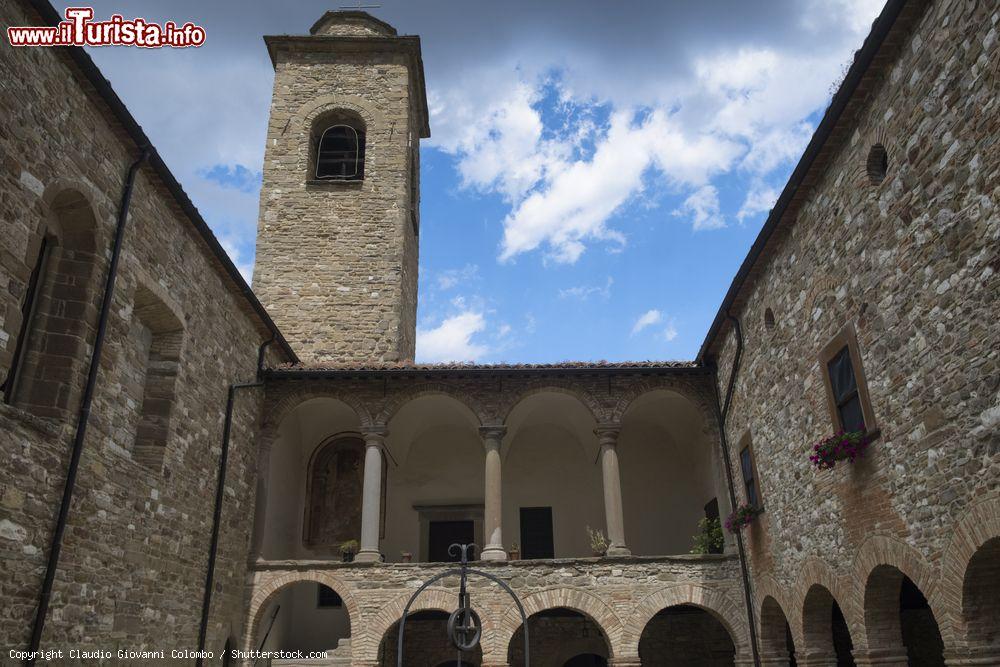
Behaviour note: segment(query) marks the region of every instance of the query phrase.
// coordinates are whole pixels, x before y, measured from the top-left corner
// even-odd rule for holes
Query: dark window
[[[48,255],[49,245],[49,238],[42,236],[40,247],[33,269],[27,284],[21,306],[21,321],[18,335],[10,367],[2,385],[3,397],[4,402],[9,404],[13,403],[17,372],[27,348],[27,338],[30,332],[41,290]]]
[[[317,150],[317,159],[315,177],[319,179],[362,180],[364,175],[365,133],[348,125],[335,125],[325,130],[320,138]]]
[[[719,507],[717,498],[713,498],[711,501],[704,506],[704,510],[705,518],[710,519],[719,519],[720,517]]]
[[[341,608],[343,605],[342,599],[336,591],[326,585],[320,584],[318,585],[317,608]]]
[[[429,527],[428,562],[454,562],[460,560],[460,553],[450,554],[449,547],[453,544],[470,544],[474,542],[474,522],[470,520],[461,520],[457,521],[431,521]]]
[[[551,507],[520,508],[520,527],[522,559],[549,559],[554,558],[554,549],[552,519],[552,512]]]
[[[849,347],[845,346],[829,361],[827,365],[833,399],[836,409],[841,428],[848,432],[866,430],[861,401]]]
[[[751,450],[749,446],[745,446],[740,453],[740,461],[743,480],[747,501],[752,507],[759,507],[760,503],[757,482],[754,472],[754,468]]]

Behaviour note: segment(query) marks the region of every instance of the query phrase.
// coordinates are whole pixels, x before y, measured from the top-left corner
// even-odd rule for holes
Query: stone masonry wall
[[[836,149],[828,168],[808,195],[788,231],[770,243],[739,313],[746,342],[727,429],[736,471],[738,443],[752,442],[766,512],[747,533],[758,607],[767,594],[781,603],[801,651],[816,647],[802,646],[802,605],[809,586],[819,583],[832,590],[851,628],[856,655],[891,641],[865,625],[865,584],[875,564],[897,566],[923,590],[941,628],[947,650],[956,656],[963,649],[962,580],[970,555],[990,537],[1000,536],[1000,405],[1000,327],[996,315],[1000,265],[1000,153],[997,149],[998,12],[995,3],[948,0],[931,3],[872,85],[854,117],[848,141]],[[808,460],[812,443],[833,432],[818,354],[848,323],[855,327],[879,434],[863,461],[815,471]],[[888,172],[881,184],[871,185],[865,170],[869,148],[879,142],[888,149]],[[719,389],[724,393],[735,350],[735,336],[730,329],[718,345]],[[768,307],[774,313],[773,329],[764,320]]]
[[[295,44],[278,48],[264,167],[254,284],[261,300],[303,360],[333,361],[413,360],[416,322],[417,246],[410,188],[417,166],[410,167],[410,147],[419,143],[412,107],[416,104],[407,57],[397,51],[351,52],[329,41],[332,37],[312,37],[327,40],[323,51],[303,51]],[[359,114],[367,127],[364,181],[315,181],[310,138],[325,113],[346,110]]]
[[[260,324],[222,267],[147,165],[138,173],[91,418],[42,647],[94,649],[192,648],[196,646],[228,383],[253,379],[258,346],[265,336]],[[51,214],[48,204],[62,190],[75,190],[88,201],[98,225],[92,233],[100,266],[90,282],[76,286],[99,303],[125,171],[138,152],[62,49],[0,48],[0,193],[0,218],[4,219],[0,254],[0,349],[11,350],[19,331],[13,322],[32,261],[27,250]],[[79,401],[69,401],[66,419],[40,418],[19,406],[0,405],[0,583],[0,644],[4,653],[27,645],[65,476]],[[263,392],[249,389],[237,398],[208,647],[217,649],[241,630],[244,577],[254,491],[255,431]],[[158,465],[144,465],[132,455],[144,379],[144,327],[137,325],[133,299],[139,286],[179,313],[184,329],[166,448]],[[0,4],[0,24],[36,24],[40,19],[18,1]],[[77,361],[85,369],[92,349],[92,331]],[[6,375],[10,354],[0,357],[0,373]]]
[[[604,654],[612,657],[612,664],[638,665],[640,638],[649,621],[664,608],[690,603],[707,611],[725,627],[736,650],[736,664],[751,664],[738,564],[734,556],[674,556],[651,558],[605,559],[589,558],[546,561],[478,562],[472,566],[500,578],[516,592],[528,616],[550,609],[565,608],[584,614],[596,625],[605,640]],[[378,665],[381,640],[391,635],[409,599],[420,584],[454,564],[347,564],[330,561],[257,561],[249,589],[249,614],[244,646],[257,646],[267,606],[283,588],[304,582],[321,582],[338,592],[350,617],[352,665]],[[469,587],[472,603],[483,622],[482,665],[508,665],[508,653],[522,620],[511,598],[496,585],[480,577],[470,576]],[[457,606],[458,577],[446,577],[420,594],[410,610],[437,610],[449,613]]]

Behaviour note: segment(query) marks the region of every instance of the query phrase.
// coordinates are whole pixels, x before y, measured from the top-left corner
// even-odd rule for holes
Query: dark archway
[[[670,667],[688,665],[699,667],[726,667],[734,665],[735,647],[733,640],[723,623],[708,611],[693,605],[678,605],[664,608],[648,622],[643,630],[639,644],[639,655],[644,667]]]
[[[778,602],[772,597],[768,596],[764,600],[761,607],[760,616],[761,634],[760,638],[761,656],[769,665],[788,665],[792,667],[796,665],[794,644],[790,627],[785,614]]]
[[[449,613],[439,610],[424,610],[411,613],[407,616],[403,650],[403,665],[435,665],[448,667],[456,665],[458,656],[448,637],[447,624]],[[395,667],[397,663],[397,649],[400,626],[398,620],[384,635],[379,647],[378,662],[379,667]],[[477,646],[474,651],[462,654],[461,661],[462,667],[479,667],[482,663],[482,646]]]
[[[558,607],[537,612],[529,617],[529,640],[532,665],[565,665],[570,664],[574,667],[584,667],[593,664],[606,665],[611,653],[604,632],[594,620],[585,614],[572,609]],[[510,641],[508,651],[508,664],[512,667],[521,667],[524,663],[524,634],[522,625],[515,632]],[[596,656],[606,661],[602,663],[568,662],[587,655]]]
[[[840,607],[828,589],[816,583],[809,590],[806,596],[803,611],[803,636],[805,644],[805,653],[810,656],[821,656],[835,659],[837,667],[854,667],[853,642],[846,622]]]
[[[608,667],[608,662],[606,658],[596,654],[580,654],[572,658],[564,663],[563,667]]]
[[[870,649],[906,656],[910,665],[925,667],[944,667],[943,644],[937,622],[924,595],[911,579],[896,567],[889,565],[881,565],[873,569],[867,580],[864,603],[865,624]]]
[[[975,553],[970,560],[964,577],[963,586],[962,615],[967,631],[967,637],[970,648],[985,655],[992,655],[1000,653],[1000,536],[986,541]]]

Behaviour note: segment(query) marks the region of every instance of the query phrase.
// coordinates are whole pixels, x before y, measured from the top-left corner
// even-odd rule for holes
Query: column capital
[[[380,424],[378,425],[362,426],[360,430],[367,445],[372,446],[380,445],[384,444],[385,438],[389,435],[389,431],[385,425]]]
[[[615,445],[620,434],[621,428],[621,424],[617,422],[600,422],[594,430],[595,435],[597,435],[601,444]]]
[[[507,427],[504,425],[484,425],[479,428],[479,433],[482,439],[487,440],[492,439],[499,440],[503,438],[507,431]]]

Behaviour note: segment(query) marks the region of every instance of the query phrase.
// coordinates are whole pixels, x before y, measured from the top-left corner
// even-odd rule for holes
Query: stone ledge
[[[0,403],[0,423],[9,420],[27,427],[43,435],[58,438],[68,432],[69,426],[57,421],[37,416],[25,410],[11,405]]]
[[[478,569],[522,568],[543,567],[590,566],[615,567],[674,562],[690,564],[711,564],[738,560],[738,554],[685,554],[650,556],[635,556],[610,558],[590,557],[496,561],[470,561],[470,567]],[[258,559],[249,563],[251,571],[338,569],[370,569],[381,568],[403,570],[439,570],[459,567],[459,563],[389,563],[375,562],[371,563],[355,562],[348,563],[337,560],[309,559],[271,560]]]

